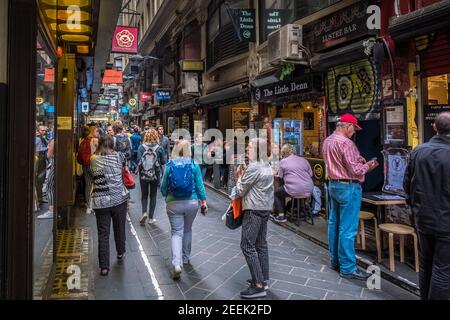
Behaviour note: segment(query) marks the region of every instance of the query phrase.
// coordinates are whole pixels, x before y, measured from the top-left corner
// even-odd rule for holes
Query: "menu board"
[[[246,108],[233,108],[232,111],[232,117],[233,129],[241,129],[245,131],[247,131],[249,127],[250,119],[250,109]]]
[[[450,111],[450,105],[425,105],[424,108],[424,142],[428,142],[432,137],[436,135],[436,133],[433,128],[432,126],[438,114],[445,111]]]
[[[407,141],[407,136],[405,107],[404,100],[388,100],[384,102],[384,145],[391,145],[404,146]]]

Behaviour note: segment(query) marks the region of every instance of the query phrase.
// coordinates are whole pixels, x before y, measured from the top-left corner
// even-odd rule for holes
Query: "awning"
[[[426,34],[430,32],[445,28],[450,26],[450,0],[441,0],[441,1],[410,13],[394,18],[389,28],[389,32],[394,40],[399,41],[410,39],[414,37]]]
[[[185,101],[174,104],[169,105],[165,106],[162,107],[161,110],[162,113],[178,111],[181,110],[197,106],[197,99],[190,99]]]
[[[246,96],[249,92],[249,88],[248,84],[241,84],[235,86],[218,91],[201,97],[198,99],[198,103],[202,105],[214,104],[215,103],[243,96]]]
[[[260,87],[276,83],[280,81],[281,71],[282,73],[281,69],[277,70],[267,74],[258,76],[255,80],[251,81],[252,88],[253,87]]]
[[[331,51],[324,53],[320,54],[316,54],[311,60],[311,66],[314,71],[322,70],[323,71],[335,66],[347,64],[361,59],[367,58],[368,56],[366,52],[368,48],[368,44],[376,40],[373,38],[369,38]]]

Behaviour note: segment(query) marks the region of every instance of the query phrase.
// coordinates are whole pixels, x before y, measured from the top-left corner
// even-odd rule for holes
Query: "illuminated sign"
[[[117,53],[129,53],[136,54],[138,50],[138,28],[122,26],[117,26],[114,34],[112,48],[112,52]]]
[[[108,70],[105,70],[102,83],[105,84],[122,84],[123,82],[123,76],[122,71],[112,70]]]
[[[140,95],[140,101],[143,102],[150,102],[152,99],[152,93],[146,92],[141,92]]]

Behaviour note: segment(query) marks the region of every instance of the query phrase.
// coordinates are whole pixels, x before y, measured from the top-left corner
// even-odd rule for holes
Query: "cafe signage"
[[[140,101],[143,102],[151,102],[152,98],[152,93],[146,92],[140,92]]]
[[[278,83],[257,88],[256,87],[255,94],[255,99],[258,101],[263,101],[272,100],[284,96],[295,94],[301,94],[310,92],[313,90],[312,79],[310,75],[306,75],[289,81],[278,82]]]
[[[318,52],[322,50],[330,48],[340,44],[354,40],[365,36],[369,34],[373,34],[377,32],[377,30],[372,28],[371,29],[367,28],[371,26],[368,22],[372,17],[372,15],[368,9],[369,5],[368,0],[364,1],[360,1],[348,7],[334,13],[320,20],[313,24],[310,30],[310,35],[313,46],[313,51]]]
[[[169,89],[162,89],[164,90],[160,90],[156,91],[156,99],[158,102],[169,101],[171,100],[172,96],[171,90]]]
[[[432,137],[436,135],[436,133],[433,128],[432,126],[434,123],[438,114],[442,112],[450,112],[450,105],[440,104],[438,105],[424,105],[424,142],[428,142]]]
[[[289,13],[290,15],[290,10],[286,9],[271,9],[265,11],[265,27],[266,35],[267,35],[279,29],[283,26],[288,23]]]
[[[200,72],[204,70],[204,64],[202,60],[181,60],[180,63],[181,67],[183,72]]]
[[[237,33],[238,37],[241,42],[256,42],[256,17],[254,9],[228,9],[229,14],[234,28]]]

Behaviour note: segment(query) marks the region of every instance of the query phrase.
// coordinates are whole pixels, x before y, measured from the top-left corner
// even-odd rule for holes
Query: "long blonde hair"
[[[177,140],[172,151],[172,159],[183,158],[190,158],[192,155],[191,146],[189,142],[189,141],[182,139],[184,140]]]

